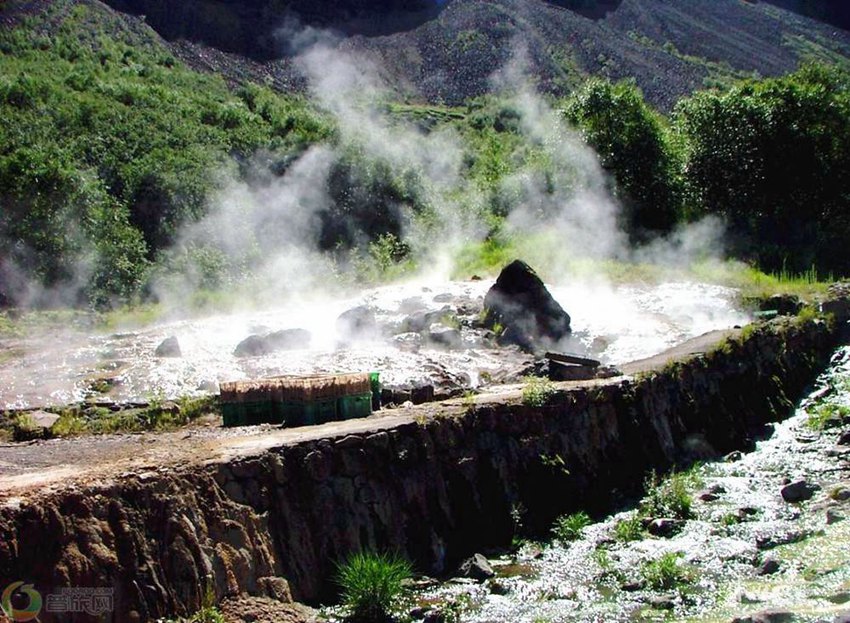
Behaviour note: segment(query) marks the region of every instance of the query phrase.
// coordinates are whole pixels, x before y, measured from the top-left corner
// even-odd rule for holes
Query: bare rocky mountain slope
[[[300,83],[287,60],[279,58],[292,50],[292,29],[280,26],[296,23],[337,31],[341,48],[378,62],[390,84],[410,99],[455,104],[489,91],[492,76],[522,49],[527,65],[525,70],[543,90],[558,94],[567,92],[589,75],[602,75],[613,79],[634,78],[652,103],[665,110],[680,97],[698,89],[749,75],[772,76],[790,72],[803,60],[850,63],[850,32],[779,8],[770,3],[740,0],[465,0],[399,2],[392,0],[368,3],[357,0],[307,2],[300,0],[253,0],[249,2],[198,0],[176,4],[162,0],[105,0],[117,10],[145,16],[146,22],[175,46],[182,58],[194,66],[221,72],[233,80],[249,79],[271,81],[283,89],[297,88]],[[819,13],[840,24],[840,12],[825,12]]]

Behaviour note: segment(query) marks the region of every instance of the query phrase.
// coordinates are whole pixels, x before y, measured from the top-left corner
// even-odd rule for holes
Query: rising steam
[[[391,208],[401,226],[400,237],[406,241],[422,270],[446,279],[459,248],[484,239],[491,227],[485,216],[493,198],[474,185],[465,174],[464,154],[468,149],[461,134],[448,125],[429,132],[386,113],[389,89],[381,77],[381,68],[370,59],[343,49],[344,43],[332,33],[302,26],[290,19],[278,33],[278,38],[308,81],[311,97],[334,118],[338,134],[336,145],[317,145],[304,152],[280,178],[254,174],[251,182],[231,180],[212,203],[206,218],[185,228],[176,247],[185,256],[180,268],[157,281],[160,297],[180,307],[195,288],[218,285],[205,283],[205,269],[190,252],[211,248],[239,269],[234,288],[250,290],[253,301],[267,304],[336,283],[333,279],[351,270],[346,256],[321,251],[322,216],[333,208],[328,189],[332,167],[344,157],[344,150],[354,146],[365,158],[385,163],[396,174],[415,178],[420,203],[426,206],[428,218],[415,218],[413,206],[401,202]],[[546,170],[528,165],[503,180],[499,192],[512,198],[503,233],[509,237],[539,234],[550,241],[541,269],[551,279],[568,281],[570,263],[577,258],[630,260],[676,266],[719,253],[722,230],[718,221],[706,221],[634,250],[619,226],[620,210],[609,191],[610,185],[596,155],[529,83],[525,51],[520,42],[510,63],[492,78],[493,89],[518,115],[518,132],[550,163]],[[362,250],[370,238],[353,222],[344,224]]]

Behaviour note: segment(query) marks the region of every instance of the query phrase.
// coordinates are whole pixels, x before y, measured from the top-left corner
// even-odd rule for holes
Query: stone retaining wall
[[[637,376],[560,386],[544,407],[527,406],[517,397],[447,409],[445,416],[425,417],[386,431],[297,443],[219,464],[171,469],[159,475],[132,477],[97,487],[73,488],[37,495],[19,507],[0,510],[0,581],[27,580],[43,591],[64,587],[113,587],[115,600],[112,621],[141,621],[196,611],[208,582],[220,597],[245,592],[298,600],[312,603],[330,595],[335,563],[351,551],[369,548],[396,550],[412,559],[417,569],[430,574],[450,573],[463,557],[478,549],[509,544],[514,534],[513,510],[524,509],[526,529],[544,531],[556,515],[581,508],[602,512],[623,493],[638,490],[647,471],[746,448],[765,423],[787,416],[808,383],[825,365],[839,339],[839,332],[821,321],[778,320],[743,332],[710,352]],[[83,615],[42,616],[41,620],[92,621]]]

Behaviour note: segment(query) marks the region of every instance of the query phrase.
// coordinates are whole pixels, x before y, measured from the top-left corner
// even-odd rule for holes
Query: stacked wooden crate
[[[221,383],[221,403],[225,426],[234,426],[272,423],[287,426],[303,426],[339,420],[366,417],[371,413],[375,375],[367,373],[355,374],[295,376],[281,376],[257,380]]]

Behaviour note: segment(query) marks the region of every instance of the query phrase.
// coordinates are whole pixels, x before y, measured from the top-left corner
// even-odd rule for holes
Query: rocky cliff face
[[[188,0],[180,3],[167,0],[104,0],[106,4],[119,11],[136,15],[143,15],[150,26],[168,40],[183,39],[203,43],[227,52],[232,52],[258,60],[267,60],[280,57],[286,50],[285,32],[282,36],[278,31],[291,19],[301,24],[333,29],[346,34],[381,35],[412,29],[433,18],[439,13],[440,5],[436,0],[338,0],[319,2],[304,0]]]
[[[715,0],[522,0],[328,0],[313,2],[306,0],[185,0],[103,0],[104,4],[123,13],[145,17],[145,22],[171,43],[172,52],[192,67],[221,74],[235,85],[247,81],[271,84],[282,91],[304,90],[306,81],[287,56],[304,44],[302,27],[330,28],[344,35],[337,48],[352,58],[367,58],[381,68],[381,78],[400,96],[456,106],[492,90],[492,76],[513,59],[521,42],[526,74],[541,92],[564,96],[592,75],[615,80],[634,79],[650,103],[663,110],[670,110],[681,97],[710,85],[727,82],[749,74],[773,76],[790,72],[813,53],[840,60],[850,58],[850,32],[778,9],[765,1]],[[812,13],[799,8],[812,3],[783,0],[771,0],[776,4],[836,21],[846,15],[846,9]],[[49,0],[9,0],[14,14],[46,9]],[[66,4],[84,3],[108,10],[99,0],[66,0]],[[138,19],[125,19],[127,27],[139,29]],[[7,10],[0,12],[0,21],[13,22]]]
[[[116,603],[111,621],[139,621],[192,612],[200,606],[205,585],[213,586],[218,597],[244,593],[287,599],[314,601],[329,595],[335,562],[350,552],[367,548],[391,548],[409,557],[418,569],[435,575],[452,571],[462,557],[482,547],[508,544],[513,536],[512,508],[525,506],[528,527],[544,530],[556,515],[573,509],[606,509],[612,491],[638,488],[646,471],[743,448],[761,424],[788,415],[792,402],[828,358],[837,337],[823,322],[777,322],[758,328],[745,339],[728,341],[712,352],[639,377],[566,386],[539,409],[525,405],[517,398],[446,410],[446,416],[425,418],[386,431],[304,442],[217,464],[164,467],[153,473],[125,475],[101,486],[48,491],[0,509],[0,566],[3,576],[27,580],[43,591],[69,586],[113,587]],[[51,620],[82,621],[86,618],[65,614]]]

